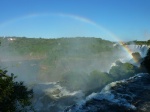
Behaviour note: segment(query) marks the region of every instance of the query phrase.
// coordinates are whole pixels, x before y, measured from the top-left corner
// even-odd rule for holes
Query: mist
[[[99,46],[95,46],[102,43],[100,43],[101,39],[94,39],[77,38],[71,39],[73,38],[61,39],[53,39],[51,40],[56,42],[52,43],[53,44],[53,48],[50,47],[45,50],[45,48],[39,48],[38,44],[43,44],[45,43],[40,42],[35,45],[34,44],[35,49],[31,49],[27,46],[26,46],[17,45],[17,40],[12,40],[8,38],[1,39],[2,42],[0,50],[3,52],[0,56],[0,59],[2,63],[1,67],[7,69],[9,73],[13,73],[17,75],[21,80],[26,81],[30,80],[35,75],[34,80],[43,81],[59,81],[62,75],[66,73],[71,71],[79,73],[83,73],[90,74],[93,70],[98,70],[106,72],[110,66],[111,63],[118,59],[119,58],[115,55],[119,53],[116,49],[116,53],[114,51],[107,52],[101,51],[105,53],[100,53],[103,45]],[[109,51],[109,47],[113,47],[113,43],[109,42],[107,43],[110,45],[106,46]],[[39,53],[36,51],[34,51],[38,49],[42,49]],[[110,53],[114,52],[113,53],[110,57]],[[94,46],[97,49],[95,50],[94,51]],[[20,48],[16,48],[16,46],[18,47]],[[14,38],[17,39],[19,38]],[[100,47],[99,49],[97,48]]]
[[[119,45],[115,46],[116,43],[109,41],[104,40],[100,38],[89,37],[89,38],[84,37],[68,38],[49,39],[45,39],[39,38],[40,39],[30,38],[26,38],[9,37],[5,38],[1,38],[1,45],[0,50],[2,53],[0,54],[1,68],[8,70],[9,75],[12,73],[19,77],[15,80],[24,81],[29,88],[33,88],[35,95],[33,102],[35,108],[40,111],[44,106],[46,110],[50,108],[55,110],[52,111],[60,110],[83,99],[94,91],[98,91],[102,88],[107,84],[111,82],[122,78],[126,76],[121,76],[117,75],[113,76],[113,72],[108,71],[118,64],[111,65],[115,62],[120,59],[123,63],[129,61],[133,60],[128,57],[128,53],[124,51],[123,47]],[[132,48],[132,52],[140,52],[140,54],[144,56],[146,51],[149,48],[145,46],[141,47],[135,46],[128,46]]]

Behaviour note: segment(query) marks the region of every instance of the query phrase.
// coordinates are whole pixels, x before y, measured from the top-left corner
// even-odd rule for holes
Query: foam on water
[[[34,95],[34,99],[33,103],[35,104],[33,104],[36,111],[39,112],[43,110],[44,108],[46,111],[50,110],[50,109],[55,107],[57,110],[58,111],[63,110],[65,107],[65,102],[67,102],[69,97],[70,98],[72,98],[72,100],[71,102],[75,102],[74,103],[81,100],[82,98],[83,100],[84,95],[82,91],[81,90],[79,91],[72,91],[72,92],[66,89],[66,88],[59,85],[59,82],[48,82],[44,83],[40,83],[36,85],[33,87],[34,93],[37,93]],[[63,101],[64,103],[62,106]],[[69,100],[70,101],[71,99]]]

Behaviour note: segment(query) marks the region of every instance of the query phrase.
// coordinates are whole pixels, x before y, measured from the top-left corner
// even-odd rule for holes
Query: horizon
[[[79,37],[81,36],[75,37],[65,37],[51,38],[37,37],[33,37],[19,36],[0,36],[0,38],[4,38],[2,39],[9,38],[16,38],[14,39],[19,38],[32,39],[73,39],[77,38],[78,39],[82,38],[89,39],[87,38],[101,39],[103,40],[112,42],[117,43],[121,45],[123,45],[123,43],[134,42],[136,41],[139,42],[137,41],[141,42],[145,42],[150,40],[150,39],[144,40],[136,40],[122,41],[117,40],[119,41],[117,41],[109,40],[98,37]]]

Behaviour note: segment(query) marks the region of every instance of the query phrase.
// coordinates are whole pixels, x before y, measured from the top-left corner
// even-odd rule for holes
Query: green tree
[[[25,83],[21,82],[15,81],[16,76],[13,75],[15,74],[11,74],[11,76],[9,76],[6,74],[7,72],[8,71],[0,70],[0,112],[23,112],[32,111],[30,112],[34,111],[31,105],[31,100],[33,96],[33,92],[32,90],[28,90],[28,88],[23,84]]]
[[[116,66],[114,66],[110,69],[109,74],[116,80],[124,78],[127,78],[132,76],[139,72],[137,67],[129,63],[124,63],[117,61],[116,64]]]
[[[141,64],[141,68],[146,69],[147,72],[150,73],[150,50],[149,48],[146,56]]]

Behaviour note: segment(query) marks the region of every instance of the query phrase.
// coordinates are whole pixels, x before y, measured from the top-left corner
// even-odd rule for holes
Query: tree
[[[150,73],[150,48],[149,48],[146,56],[142,62],[141,64],[141,68],[146,69],[147,72]]]
[[[130,77],[139,72],[138,68],[135,66],[129,63],[123,63],[119,61],[117,61],[116,64],[116,66],[114,66],[110,69],[109,74],[116,80],[123,78],[127,78]]]
[[[33,96],[33,92],[32,90],[28,90],[28,88],[23,84],[25,83],[21,82],[15,81],[16,76],[13,75],[15,74],[11,74],[11,76],[9,76],[6,74],[7,72],[8,71],[0,70],[0,112],[21,112],[34,111],[31,105],[31,99]]]

